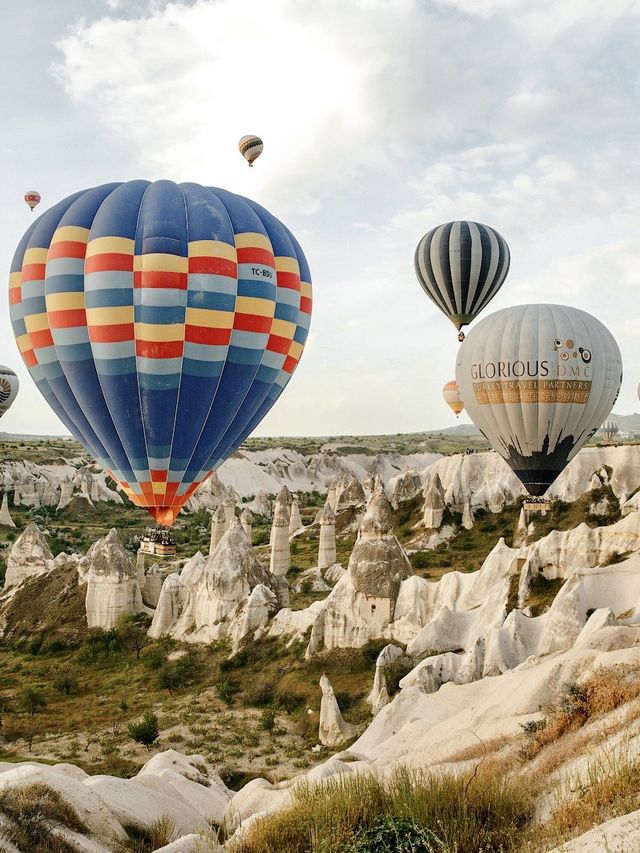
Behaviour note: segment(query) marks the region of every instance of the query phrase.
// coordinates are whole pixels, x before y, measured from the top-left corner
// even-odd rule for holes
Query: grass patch
[[[77,833],[87,833],[87,828],[73,808],[53,789],[41,782],[7,789],[0,793],[0,814],[11,822],[11,828],[2,829],[8,840],[20,849],[32,853],[72,853],[76,848],[54,834],[51,827],[52,823]]]
[[[291,804],[278,812],[255,822],[242,840],[230,845],[232,853],[363,853],[408,850],[439,850],[460,853],[476,853],[480,851],[521,851],[522,833],[531,820],[533,808],[530,795],[525,787],[491,778],[464,778],[447,775],[432,775],[399,768],[385,781],[367,773],[341,776],[314,786],[304,783],[296,786]],[[411,840],[432,846],[408,846]]]
[[[172,818],[165,816],[158,819],[148,826],[133,824],[123,826],[129,839],[125,844],[125,849],[140,853],[151,853],[161,847],[168,845],[178,837],[175,822]]]

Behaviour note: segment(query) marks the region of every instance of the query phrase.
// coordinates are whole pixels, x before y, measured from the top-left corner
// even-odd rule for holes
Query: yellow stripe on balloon
[[[164,494],[166,491],[166,483],[162,482],[152,482],[152,490],[154,494]]]
[[[176,272],[181,273],[188,273],[188,258],[181,256],[163,253],[147,253],[149,254],[136,255],[134,259],[134,271]]]
[[[235,235],[235,243],[237,248],[261,248],[273,252],[271,241],[265,235],[255,232],[244,232]]]
[[[86,255],[87,258],[95,255],[104,254],[122,254],[131,255],[134,253],[135,243],[133,239],[121,237],[106,236],[92,239],[88,244]]]
[[[26,265],[45,263],[47,259],[48,249],[46,248],[30,248],[25,251],[22,263],[23,267]]]
[[[133,323],[134,319],[134,306],[115,306],[113,307],[103,307],[86,309],[87,324],[92,326],[117,325]]]
[[[293,339],[297,327],[296,323],[280,319],[274,319],[271,328],[271,334],[284,338]]]
[[[16,338],[16,342],[21,353],[31,349],[30,335],[28,334],[21,335]]]
[[[58,242],[67,241],[81,242],[86,243],[90,232],[90,229],[78,226],[61,226],[55,231],[51,241],[51,245]]]
[[[301,282],[301,296],[306,297],[312,297],[312,284],[305,282]]]
[[[303,350],[303,345],[293,340],[289,349],[289,355],[297,360],[299,360]]]
[[[231,329],[233,326],[234,312],[230,311],[213,310],[188,307],[186,310],[185,323],[189,325],[210,328]]]
[[[39,314],[35,314],[25,317],[25,324],[27,332],[31,333],[49,329],[48,317],[47,313],[41,313]]]
[[[275,267],[277,271],[294,273],[299,275],[299,265],[296,258],[285,256],[279,256],[275,258]]]
[[[10,289],[14,288],[21,287],[22,283],[22,272],[20,269],[19,271],[11,272],[9,278],[9,287]]]
[[[46,295],[46,305],[48,311],[53,311],[85,308],[85,297],[84,292],[69,291],[69,292],[50,293]]]
[[[255,315],[266,317],[273,317],[275,309],[275,302],[271,300],[262,299],[255,297],[238,296],[236,300],[236,313]]]
[[[229,244],[221,241],[209,240],[197,240],[188,243],[188,253],[189,257],[217,257],[236,262],[237,258],[236,248]]]
[[[184,324],[161,324],[135,323],[135,333],[136,339],[151,342],[156,342],[177,341],[184,340]]]

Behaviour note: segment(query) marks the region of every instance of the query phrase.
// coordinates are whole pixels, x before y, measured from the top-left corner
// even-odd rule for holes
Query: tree
[[[21,700],[21,704],[24,710],[32,716],[33,716],[42,708],[46,707],[46,701],[40,689],[34,685],[30,685],[22,691]]]
[[[136,655],[136,659],[138,659],[142,650],[148,642],[147,633],[147,626],[140,617],[144,617],[144,614],[133,614],[127,613],[122,615],[118,622],[116,629],[117,637],[121,647],[129,651],[135,651]]]
[[[67,696],[77,691],[78,687],[78,680],[73,670],[62,667],[58,672],[54,680],[53,685],[55,689]]]
[[[137,742],[145,745],[148,751],[152,744],[156,741],[159,736],[158,717],[150,711],[146,711],[141,722],[129,724],[128,731],[131,738]]]

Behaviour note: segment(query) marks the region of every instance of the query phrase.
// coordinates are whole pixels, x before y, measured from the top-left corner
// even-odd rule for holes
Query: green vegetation
[[[384,853],[394,851],[442,851],[446,853],[473,853],[480,851],[523,851],[523,831],[529,827],[533,814],[533,804],[527,787],[490,776],[465,778],[448,775],[430,775],[399,768],[390,778],[380,779],[372,775],[353,774],[328,780],[318,785],[301,784],[296,786],[291,804],[276,813],[256,821],[241,840],[230,846],[233,853],[351,853]]]
[[[159,728],[157,716],[150,711],[146,711],[141,721],[137,723],[130,723],[128,726],[128,733],[133,740],[144,745],[148,751],[151,746],[159,737]]]

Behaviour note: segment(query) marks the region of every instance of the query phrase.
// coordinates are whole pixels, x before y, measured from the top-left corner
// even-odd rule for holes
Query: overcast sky
[[[113,180],[170,178],[220,186],[252,197],[285,221],[301,242],[312,271],[315,299],[311,333],[301,364],[285,392],[257,432],[263,435],[403,432],[439,428],[456,423],[441,397],[441,386],[453,377],[457,340],[454,328],[421,291],[413,271],[414,246],[426,231],[449,219],[477,219],[498,229],[510,245],[513,264],[503,288],[484,313],[524,302],[565,302],[595,314],[614,332],[623,353],[625,377],[617,412],[638,411],[636,388],[640,376],[639,103],[640,4],[634,0],[311,0],[199,0],[167,3],[160,0],[4,0],[0,45],[0,94],[3,120],[0,254],[7,277],[14,248],[32,218],[21,197],[28,188],[42,192],[42,210],[78,189]],[[63,427],[41,398],[17,354],[6,307],[1,313],[0,360],[18,370],[22,393],[0,426],[4,431],[63,433]],[[265,153],[250,170],[237,152],[237,140],[244,133],[258,133],[265,141]]]

